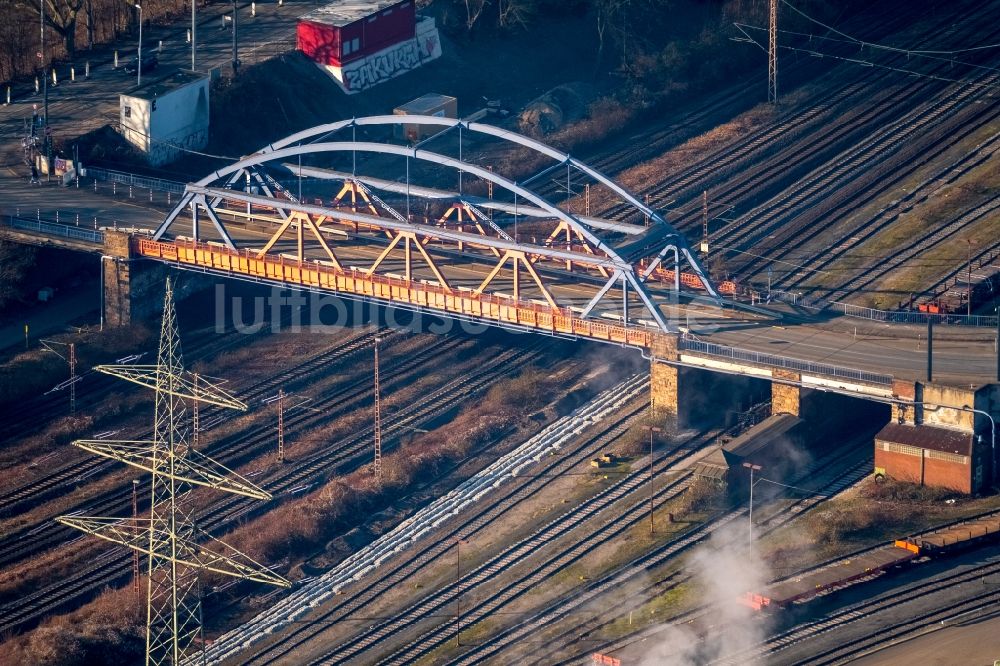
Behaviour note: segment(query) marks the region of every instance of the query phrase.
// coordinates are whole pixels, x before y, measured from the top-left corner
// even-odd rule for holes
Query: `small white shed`
[[[148,155],[149,163],[155,166],[166,163],[180,156],[184,149],[198,150],[204,148],[208,142],[209,120],[209,76],[189,71],[181,71],[172,75],[140,86],[120,95],[120,119],[121,133],[129,142]]]

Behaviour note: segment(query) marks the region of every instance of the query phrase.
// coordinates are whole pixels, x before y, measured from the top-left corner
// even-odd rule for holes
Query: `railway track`
[[[948,271],[934,282],[924,293],[932,294],[932,298],[943,295],[956,282],[956,278],[964,277],[967,265],[963,263]],[[995,263],[1000,255],[1000,238],[980,247],[971,258],[971,264],[975,267],[981,267],[990,263]]]
[[[984,203],[964,212],[952,221],[923,235],[906,246],[897,250],[880,262],[878,266],[857,275],[839,287],[822,294],[811,293],[803,302],[807,306],[825,300],[842,300],[864,291],[879,280],[898,270],[924,252],[944,242],[954,239],[966,229],[986,218],[995,216],[1000,208],[1000,195],[993,197]]]
[[[735,655],[729,655],[718,663],[738,664],[777,653],[815,636],[833,631],[855,622],[866,621],[887,610],[893,610],[904,604],[921,600],[929,595],[965,584],[978,582],[985,576],[1000,573],[1000,563],[994,562],[977,566],[961,572],[916,582],[901,589],[851,605],[819,619],[797,625],[770,638],[766,643]],[[880,627],[877,635],[811,655],[804,663],[820,665],[841,663],[849,657],[859,655],[884,642],[931,624],[936,624],[955,615],[995,604],[1000,598],[1000,591],[993,590],[987,593],[975,595],[967,599],[923,613],[907,621]]]
[[[801,576],[846,559],[856,558],[883,548],[885,544],[863,549],[845,556],[822,562],[797,573],[793,577]],[[611,644],[604,645],[600,649],[605,652],[615,651],[623,648],[647,637],[651,637],[657,633],[656,627],[651,630],[647,630],[638,635],[626,638]],[[712,608],[704,607],[684,612],[676,617],[670,619],[670,624],[685,623],[701,618],[709,617]],[[997,511],[989,511],[974,515],[931,528],[918,534],[925,534],[970,520],[983,517],[992,517],[996,515]],[[578,663],[580,659],[579,656],[570,659],[566,659],[559,663],[563,664]],[[746,651],[748,655],[761,646],[756,646]],[[794,627],[779,635],[783,635],[795,631]],[[790,641],[784,641],[784,646],[792,645]],[[847,622],[851,621],[857,615],[851,615]],[[730,655],[730,658],[743,655],[742,651],[739,655]],[[824,628],[820,627],[818,631],[823,632]],[[824,620],[817,620],[821,624]],[[738,663],[746,663],[744,660]]]
[[[70,492],[77,487],[82,479],[88,479],[116,468],[118,463],[97,457],[89,457],[84,460],[66,464],[43,477],[31,481],[0,495],[0,516],[9,516],[28,505],[35,505],[51,496]],[[353,337],[331,349],[318,354],[272,376],[257,382],[242,395],[252,403],[281,386],[294,386],[313,373],[326,369],[327,365],[344,359],[359,350],[372,344],[374,333],[366,333]],[[3,543],[12,538],[17,539],[35,526],[29,525],[17,533],[5,536],[0,543],[0,567],[10,563],[3,557]],[[203,422],[208,421],[223,411],[211,405],[202,412]],[[141,440],[150,438],[153,432],[148,430],[136,437]],[[219,449],[219,445],[212,445],[208,451]]]
[[[484,616],[536,586],[626,529],[648,517],[648,507],[645,495],[633,506],[626,510],[616,507],[619,503],[644,492],[648,484],[648,466],[633,469],[626,478],[560,515],[467,573],[460,580],[446,585],[391,619],[377,624],[326,656],[312,662],[311,666],[347,663],[387,640],[419,625],[428,617],[439,615],[461,595],[481,586],[491,585],[489,598],[468,608],[467,615]],[[599,519],[598,526],[571,547],[533,567],[530,573],[510,584],[497,586],[495,578],[498,572],[518,566],[583,525]],[[448,623],[433,628],[410,640],[390,657],[380,657],[378,661],[383,664],[412,663],[414,649],[424,653],[447,641],[454,634]],[[673,447],[654,466],[656,473],[662,474],[675,464],[693,455],[706,443],[716,436],[716,432],[691,438]],[[656,499],[661,503],[679,495],[687,486],[690,474],[684,474],[656,491]],[[644,405],[629,415],[629,422],[645,410]],[[623,422],[621,432],[627,428],[628,422]]]
[[[0,565],[7,566],[74,538],[78,533],[74,530],[46,518],[0,541]],[[253,401],[283,385],[294,385],[292,378],[304,379],[315,372],[327,372],[334,362],[351,357],[355,352],[372,345],[376,332],[362,335],[317,356],[290,370],[283,378],[287,381],[283,384],[280,377],[274,377],[251,391]],[[322,398],[317,402],[318,408],[331,407],[320,418],[316,412],[290,413],[286,418],[286,432],[290,436],[321,419],[336,418],[371,396],[368,386],[345,386]],[[272,445],[272,433],[267,425],[250,434],[238,433],[215,442],[205,450],[227,466],[234,467],[263,452]],[[72,510],[99,515],[119,515],[131,508],[131,489],[118,487],[88,498],[84,503]],[[426,352],[398,363],[391,361],[384,366],[386,394],[402,382],[426,360]],[[458,339],[451,339],[438,348],[438,352],[448,352],[462,342]],[[139,498],[144,505],[148,499],[148,486],[140,485]],[[115,468],[117,462],[95,457],[103,464]],[[137,471],[136,476],[144,481],[149,476]],[[383,332],[378,335],[383,338],[391,337],[392,332]],[[222,412],[205,410],[208,415]],[[144,437],[152,437],[148,431]]]
[[[615,621],[603,619],[620,617],[636,607],[635,594],[649,599],[658,594],[662,594],[690,580],[691,576],[682,572],[672,572],[663,578],[633,591],[631,598],[609,601],[602,605],[603,613],[596,618],[585,618],[564,628],[557,634],[548,636],[547,646],[539,649],[539,653],[551,663],[569,664],[578,661],[577,657],[561,659],[556,656],[560,649],[584,640],[585,636],[592,635]],[[767,534],[786,524],[803,513],[854,484],[866,475],[871,467],[871,457],[859,462],[824,486],[821,494],[801,498],[759,524],[758,534]],[[686,619],[698,616],[701,611],[696,609],[681,614]]]
[[[527,475],[519,475],[449,521],[438,527],[434,540],[411,555],[405,550],[383,566],[386,570],[371,584],[336,597],[335,606],[251,655],[240,653],[240,664],[272,664],[318,638],[326,626],[350,620],[351,616],[363,611],[382,595],[405,584],[418,575],[421,570],[444,556],[456,538],[469,539],[488,530],[499,518],[537,495],[555,478],[607,449],[626,431],[631,420],[642,410],[629,408],[609,422],[591,426],[585,439],[571,438],[561,445],[558,456],[542,456]],[[533,438],[545,437],[548,431],[556,432],[560,426],[558,421]],[[639,383],[646,381],[646,375],[637,377]]]
[[[893,80],[892,75],[881,70],[864,82],[851,81],[818,95],[804,111],[782,113],[776,121],[706,155],[679,174],[667,178],[644,192],[653,203],[697,198],[703,190],[711,189],[713,201],[735,202],[741,197],[752,200],[752,194],[759,197],[769,178],[788,180],[790,174],[808,172],[808,165],[821,165],[823,156],[838,145],[847,145],[865,130],[860,124],[876,126],[884,116],[893,116],[905,100],[906,90],[890,90],[888,84]],[[680,205],[674,226],[689,228],[700,221],[700,201]],[[884,33],[891,33],[908,24],[903,12],[887,11],[883,17],[865,26],[879,25]],[[941,36],[950,28],[948,20],[941,20],[913,38],[919,41]],[[629,209],[619,205],[603,210],[603,216],[615,217]],[[720,179],[740,172],[741,180],[718,189]],[[809,140],[808,149],[798,148],[793,144]],[[876,110],[872,98],[879,99],[878,117],[871,117]],[[886,22],[893,24],[886,29]]]
[[[781,259],[795,249],[786,245],[806,232],[813,236],[819,231],[812,222],[827,211],[851,198],[853,207],[858,206],[857,197],[874,187],[882,191],[888,184],[883,177],[890,165],[906,163],[908,169],[926,162],[933,154],[953,145],[957,139],[954,133],[929,128],[945,125],[954,130],[972,131],[983,118],[996,117],[997,111],[979,107],[972,114],[976,121],[958,113],[984,94],[981,89],[969,87],[946,97],[939,97],[928,106],[915,109],[899,120],[875,132],[834,159],[833,166],[825,165],[795,183],[795,187],[757,207],[715,234],[713,243],[728,250],[744,251],[753,246],[757,255],[767,254],[770,261]],[[753,273],[764,261],[757,256],[733,259],[734,271],[744,275]],[[827,217],[820,227],[826,229],[833,220]],[[895,179],[906,174],[895,170],[891,173]],[[938,86],[920,86],[922,93]],[[801,214],[809,207],[809,216]],[[760,241],[765,238],[769,241],[761,245]]]
[[[507,649],[525,640],[548,625],[563,619],[585,606],[600,603],[604,617],[618,609],[619,604],[630,603],[634,608],[634,598],[617,603],[604,596],[632,582],[635,577],[663,564],[672,558],[689,549],[723,527],[746,515],[746,508],[739,508],[720,514],[716,518],[685,533],[678,538],[646,553],[622,568],[612,572],[587,586],[585,590],[556,602],[528,616],[515,625],[482,641],[447,663],[454,664],[476,664],[488,662]],[[819,471],[839,457],[844,452],[842,447],[811,463],[800,476],[804,478]],[[672,588],[688,579],[687,575],[680,576],[672,574],[669,584]],[[582,635],[578,625],[565,632],[577,642]],[[841,482],[839,475],[820,488],[818,492]],[[793,505],[783,509],[782,513],[793,514]],[[660,584],[655,582],[652,586],[640,586],[644,590]],[[546,648],[541,646],[539,653],[544,652]],[[800,516],[801,510],[794,513]],[[778,525],[767,529],[775,529]]]
[[[16,409],[5,406],[3,410],[5,427],[0,442],[1,447],[26,436],[44,425],[69,414],[67,393],[63,390],[49,392],[18,402]],[[239,344],[247,344],[270,334],[271,326],[266,325],[253,334],[240,333],[234,328],[228,328],[221,334],[211,327],[194,331],[187,336],[186,356],[190,361],[208,358]],[[91,370],[79,375],[77,391],[77,411],[81,412],[100,404],[113,392],[122,386],[114,379]]]
[[[996,84],[997,76],[980,74],[970,78],[970,84],[956,89],[944,89],[938,84],[921,84],[912,87],[928,100],[898,120],[877,130],[835,158],[832,165],[823,166],[795,182],[794,187],[756,207],[714,235],[715,244],[728,251],[744,252],[753,246],[755,252],[734,257],[730,263],[736,273],[746,276],[752,275],[767,262],[781,261],[797,251],[804,235],[814,236],[833,226],[873,196],[938,156],[963,138],[1000,114],[993,104],[976,104],[989,94],[977,84]]]
[[[813,265],[816,270],[826,269],[836,262],[862,252],[866,243],[897,220],[902,215],[946,186],[994,157],[1000,149],[1000,134],[996,134],[974,148],[956,164],[943,167],[912,189],[903,197],[861,223],[858,234],[850,237],[827,253]],[[923,231],[905,246],[897,249],[887,256],[872,257],[856,269],[859,273],[830,288],[811,289],[803,300],[808,305],[824,301],[841,300],[859,292],[929,248],[955,235],[996,209],[997,201],[995,197],[985,203],[967,211],[943,225]],[[777,289],[794,289],[808,280],[807,276],[796,273],[783,276],[774,281],[773,287]]]
[[[0,631],[15,631],[56,610],[64,608],[72,601],[93,593],[131,574],[126,565],[131,556],[113,548],[110,555],[104,555],[64,579],[34,591],[0,607]],[[384,443],[390,450],[394,440],[410,428],[433,420],[436,415],[484,389],[499,378],[516,372],[540,354],[541,340],[524,350],[508,350],[498,355],[493,364],[475,370],[427,394],[420,402],[407,405],[385,419],[383,429]],[[346,473],[366,463],[373,427],[368,427],[324,449],[280,469],[261,480],[255,479],[275,495],[276,500],[298,488],[307,487],[330,475]],[[197,519],[201,528],[219,533],[235,526],[239,520],[264,511],[273,504],[244,501],[240,498],[229,498],[198,514]]]

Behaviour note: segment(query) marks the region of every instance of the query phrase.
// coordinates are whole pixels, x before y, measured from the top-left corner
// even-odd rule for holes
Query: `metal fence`
[[[774,290],[767,295],[770,299],[818,311],[826,309],[837,312],[849,317],[866,319],[880,322],[904,324],[927,324],[928,320],[933,320],[935,324],[977,327],[997,327],[999,317],[986,315],[967,315],[955,313],[932,313],[905,311],[890,311],[858,306],[841,302],[818,300],[806,302],[801,293]]]
[[[61,224],[21,218],[6,215],[5,220],[8,226],[19,229],[38,233],[46,235],[90,242],[97,244],[103,244],[105,235],[102,231]]]
[[[828,308],[841,312],[846,316],[862,318],[890,323],[925,324],[932,318],[935,324],[980,327],[996,327],[998,317],[982,315],[943,314],[903,311],[890,311],[880,310],[836,302],[828,303]]]
[[[178,194],[183,194],[185,187],[184,183],[151,177],[141,176],[135,174],[92,167],[86,167],[86,176],[102,182],[114,182],[141,188]]]
[[[879,385],[888,386],[892,384],[892,376],[855,369],[818,363],[747,350],[686,338],[681,338],[680,349],[701,353],[764,366],[784,368],[806,373]]]

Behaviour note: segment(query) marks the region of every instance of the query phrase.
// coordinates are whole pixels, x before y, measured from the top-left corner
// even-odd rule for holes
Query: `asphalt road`
[[[834,630],[819,634],[768,657],[767,663],[781,666],[799,663],[824,650],[851,643],[893,625],[996,588],[1000,583],[1000,578],[992,575],[982,579],[923,595],[915,600],[896,604],[885,612],[850,623]],[[894,576],[883,576],[870,583],[857,585],[820,599],[811,606],[817,617],[824,617],[836,609],[861,600],[883,598],[898,598],[900,592],[910,586],[933,580],[938,577],[968,570],[976,566],[1000,560],[994,548],[987,546],[960,555],[916,565]],[[994,640],[983,644],[965,644],[955,650],[950,661],[940,661],[942,655],[948,655],[939,647],[929,647],[941,640],[944,632],[935,632],[919,642],[912,641],[874,653],[860,660],[865,664],[939,664],[958,665],[992,664],[993,659],[1000,658],[1000,643]],[[977,625],[969,621],[966,627],[955,626],[971,633]],[[923,654],[915,651],[921,645],[932,650],[930,654]],[[899,660],[900,655],[916,656],[920,658]],[[939,661],[927,661],[936,652]]]
[[[721,319],[718,312],[692,307],[689,321],[686,310],[673,315],[703,340],[776,355],[894,375],[899,378],[915,380],[925,377],[926,343],[918,327],[862,327],[857,337],[837,326],[834,330],[820,324],[789,324],[774,326],[774,322],[744,315],[737,319]],[[78,212],[82,225],[92,226],[96,216],[99,226],[155,228],[163,216],[162,209],[149,204],[142,198],[120,200],[96,194],[87,187],[32,186],[24,178],[0,180],[5,195],[0,203],[0,213],[10,214],[19,211],[23,217],[33,217],[37,209],[45,219],[52,219],[52,210],[61,210],[62,222],[73,223]],[[981,384],[995,380],[995,331],[977,330],[957,339],[938,339],[934,345],[935,381],[957,384]],[[447,273],[455,276],[456,284],[475,286],[490,268],[486,263],[452,267]],[[380,248],[371,245],[354,248],[340,247],[335,250],[345,265],[371,263]],[[576,305],[584,304],[594,292],[593,286],[566,284],[553,290],[558,300]],[[234,232],[238,245],[261,248],[269,235],[261,231],[241,230]],[[402,273],[401,261],[386,263],[385,271]],[[509,292],[511,286],[501,279],[493,289]],[[288,253],[295,251],[290,240],[276,249]],[[417,277],[434,278],[429,272],[418,273]],[[324,258],[316,249],[313,256]]]
[[[78,136],[119,119],[119,94],[135,87],[136,77],[113,68],[111,50],[102,48],[91,61],[90,78],[84,80],[83,71],[87,54],[81,53],[75,82],[69,81],[69,65],[56,66],[60,81],[56,86],[49,86],[49,122],[54,136]],[[256,2],[257,16],[252,18],[249,2],[239,8],[240,59],[246,64],[272,54],[275,44],[287,44],[281,51],[293,47],[297,17],[329,1],[289,0],[279,7],[275,2]],[[37,105],[41,114],[43,96],[23,85],[15,88],[11,105],[0,106],[0,167],[18,167],[19,171],[24,171],[21,146],[26,120],[30,121],[33,105]],[[145,27],[143,37],[143,55],[153,54],[161,38],[164,47],[158,54],[159,68],[142,76],[144,83],[169,75],[177,70],[190,68],[190,45],[186,41],[186,31],[190,24],[189,19],[169,28]],[[210,5],[200,16],[198,31],[198,70],[205,71],[212,67],[230,68],[231,59],[232,32],[221,28],[221,14],[229,11],[228,5]],[[135,55],[138,41],[119,40],[120,65],[124,64]],[[0,192],[8,185],[0,179]],[[8,168],[3,175],[11,175]]]

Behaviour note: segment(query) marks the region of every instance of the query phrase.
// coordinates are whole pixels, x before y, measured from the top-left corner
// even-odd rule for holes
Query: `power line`
[[[991,89],[996,89],[1000,87],[997,83],[983,83],[931,74],[894,66],[877,63],[873,61],[834,55],[813,50],[789,46],[779,45],[778,48],[796,52],[805,53],[811,56],[821,58],[829,58],[859,65],[865,67],[882,69],[899,73],[909,76],[934,80],[946,83],[960,84],[972,87]],[[753,43],[766,51],[766,48],[741,30],[746,37],[745,41]],[[985,68],[991,71],[1000,72],[1000,69]],[[970,68],[978,66],[969,64]],[[956,64],[967,64],[956,62]]]
[[[768,78],[768,102],[772,104],[776,105],[778,101],[777,82],[777,68],[778,30],[777,26],[778,8],[778,0],[770,0],[769,23]]]
[[[1000,43],[997,43],[975,47],[971,47],[963,49],[941,50],[908,49],[883,45],[861,40],[834,28],[806,14],[792,5],[788,0],[781,0],[782,3],[807,20],[854,43],[876,49],[911,54],[932,54],[941,55],[961,53],[1000,48]]]
[[[912,56],[949,64],[953,66],[957,65],[994,72],[1000,72],[1000,68],[986,65],[978,64],[937,55],[931,55],[935,52],[923,51],[896,50],[892,52],[903,53],[908,57]],[[783,34],[806,38],[810,40],[825,41],[841,44],[858,44],[862,49],[866,46],[877,49],[877,45],[861,42],[851,39],[840,39],[809,33],[785,30],[777,31]],[[746,40],[754,43],[763,48],[763,47],[747,34],[746,30],[753,30],[764,32],[769,29],[759,26],[735,22],[734,26],[746,36]],[[819,53],[809,50],[811,54]],[[836,57],[832,54],[827,57]]]

